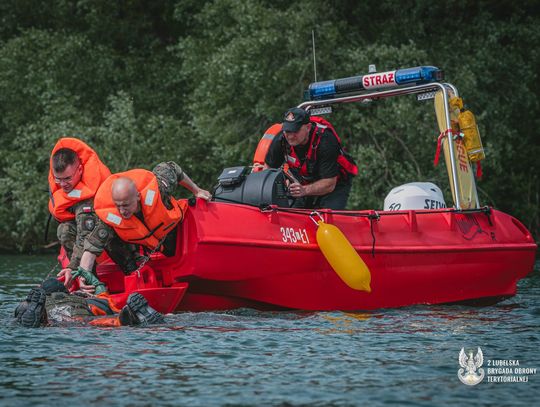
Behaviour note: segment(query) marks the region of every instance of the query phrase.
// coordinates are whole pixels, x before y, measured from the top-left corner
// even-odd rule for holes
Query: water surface
[[[490,307],[450,306],[420,306],[363,313],[325,312],[260,312],[248,309],[225,312],[188,313],[168,315],[166,325],[147,328],[103,328],[79,326],[24,329],[12,323],[13,309],[32,287],[41,281],[54,266],[54,256],[0,256],[0,405],[11,406],[117,405],[256,406],[330,406],[391,405],[395,406],[490,405],[534,405],[540,397],[540,373],[528,375],[528,383],[489,383],[486,378],[477,386],[466,386],[458,380],[458,355],[461,348],[475,351],[480,346],[484,355],[484,370],[491,360],[517,360],[522,368],[540,368],[540,280],[537,263],[535,272],[519,283],[517,296]]]

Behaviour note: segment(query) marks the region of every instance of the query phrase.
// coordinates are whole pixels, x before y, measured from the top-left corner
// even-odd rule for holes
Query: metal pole
[[[454,142],[452,133],[448,134],[447,132],[447,138],[449,146],[450,159],[451,169],[453,177],[453,182],[455,193],[455,205],[457,209],[461,209],[461,204],[459,196],[460,192],[455,159],[454,152]],[[443,85],[437,84],[441,89],[443,94],[444,106],[446,118],[446,129],[451,129],[450,112],[449,113],[448,97],[446,89]]]
[[[425,91],[434,90],[432,91],[441,90],[443,94],[444,105],[446,117],[446,125],[447,129],[451,129],[450,115],[449,112],[448,97],[445,85],[438,83],[431,83],[422,85],[415,85],[404,88],[379,91],[374,91],[365,93],[328,99],[308,101],[299,104],[298,107],[308,110],[314,107],[322,105],[330,105],[340,103],[344,103],[357,102],[366,99],[385,98],[394,96],[419,93]],[[460,210],[461,204],[459,196],[459,183],[457,175],[457,171],[453,146],[454,144],[451,134],[448,138],[450,157],[450,164],[456,198],[454,204]],[[454,89],[457,91],[451,84],[450,86]]]
[[[314,30],[312,30],[312,43],[313,57],[314,75],[314,81],[317,82],[317,78],[316,61],[315,42]]]
[[[473,176],[471,180],[473,184],[474,196],[476,207],[476,208],[480,208],[480,205],[477,190],[475,177]],[[442,84],[446,87],[450,88],[454,95],[454,96],[459,97],[459,94],[457,88],[453,85],[449,83]],[[472,172],[472,165],[473,164],[469,163],[471,170]]]

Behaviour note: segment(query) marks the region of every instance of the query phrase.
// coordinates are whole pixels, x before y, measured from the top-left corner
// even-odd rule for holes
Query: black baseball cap
[[[310,113],[300,108],[295,107],[290,109],[285,113],[282,125],[282,130],[288,132],[298,132],[302,125],[310,123]]]

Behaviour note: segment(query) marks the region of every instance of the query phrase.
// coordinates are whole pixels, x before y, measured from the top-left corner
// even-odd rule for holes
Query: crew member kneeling
[[[265,159],[265,167],[278,168],[285,162],[299,182],[293,182],[289,187],[290,193],[295,200],[294,207],[303,208],[327,208],[336,210],[345,209],[352,185],[352,177],[358,173],[358,168],[352,159],[344,153],[339,138],[330,123],[319,117],[310,117],[309,113],[300,108],[292,108],[286,112],[280,133],[273,139]]]

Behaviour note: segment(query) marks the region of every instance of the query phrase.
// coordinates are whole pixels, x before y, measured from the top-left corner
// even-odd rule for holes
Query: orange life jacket
[[[358,174],[358,168],[351,157],[343,150],[340,139],[332,125],[327,121],[321,117],[315,116],[311,116],[310,122],[314,128],[311,132],[309,143],[309,148],[305,156],[305,160],[301,162],[293,147],[289,145],[285,141],[286,161],[289,167],[297,169],[303,179],[302,183],[306,183],[313,182],[313,172],[316,161],[317,152],[321,138],[326,129],[330,130],[334,137],[337,139],[340,151],[337,161],[339,168],[339,179],[345,179],[349,176],[354,176]]]
[[[171,199],[172,209],[168,210],[162,201],[158,186],[158,180],[152,172],[142,169],[136,169],[111,175],[100,187],[94,198],[94,209],[99,218],[108,225],[113,228],[120,238],[127,242],[143,245],[152,250],[156,248],[161,240],[182,220],[187,207],[187,200],[179,200]],[[111,191],[113,182],[120,177],[126,177],[133,180],[140,195],[140,202],[144,223],[135,214],[128,219],[123,219],[113,201]]]
[[[58,221],[62,222],[75,219],[75,214],[69,211],[72,206],[81,201],[93,198],[102,182],[111,174],[107,166],[103,164],[94,150],[82,141],[75,138],[60,138],[51,152],[50,167],[48,178],[50,195],[49,206],[49,211]],[[83,167],[83,172],[80,182],[68,193],[64,192],[60,185],[55,184],[53,170],[52,157],[60,148],[67,148],[75,151]]]
[[[122,326],[122,325],[118,316],[114,316],[106,317],[101,317],[90,321],[88,325],[103,327],[118,327]]]
[[[98,316],[102,316],[109,315],[120,312],[120,309],[112,298],[108,292],[103,292],[94,297],[87,298],[86,302],[89,308],[93,315]]]

